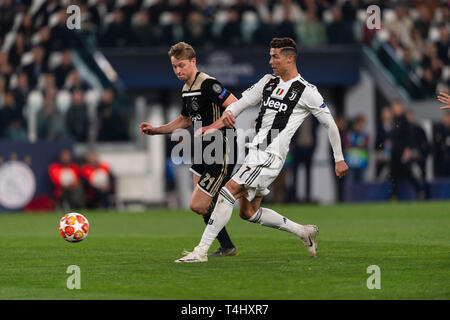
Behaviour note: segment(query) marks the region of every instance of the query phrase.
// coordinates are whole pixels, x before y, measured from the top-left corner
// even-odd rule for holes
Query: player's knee
[[[200,215],[205,215],[207,213],[208,207],[209,206],[205,206],[197,202],[193,201],[191,201],[190,204],[190,209],[194,212]]]
[[[251,208],[240,208],[239,211],[239,215],[242,219],[247,220],[251,218],[253,214]]]

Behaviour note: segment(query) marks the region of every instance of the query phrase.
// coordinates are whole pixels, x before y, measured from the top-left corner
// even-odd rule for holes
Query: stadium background
[[[199,305],[210,299],[260,299],[286,300],[295,299],[449,299],[449,284],[450,114],[439,109],[436,94],[449,88],[449,1],[365,1],[361,0],[223,1],[194,0],[32,1],[1,0],[0,11],[0,299],[156,299],[155,304],[139,304],[149,310],[162,309],[169,318],[180,318],[183,299],[200,299]],[[209,259],[207,264],[174,264],[184,250],[195,247],[204,228],[204,221],[189,210],[192,178],[187,165],[175,166],[169,157],[175,142],[164,136],[141,136],[137,126],[144,120],[156,125],[171,121],[181,112],[181,83],[174,75],[167,55],[170,45],[182,40],[192,44],[197,51],[199,69],[219,78],[236,96],[270,70],[267,45],[274,36],[291,36],[300,46],[298,66],[302,76],[319,87],[341,130],[343,147],[351,173],[339,182],[335,179],[327,133],[314,121],[305,121],[295,139],[284,169],[263,204],[301,224],[315,224],[320,227],[318,258],[309,259],[302,243],[293,235],[243,222],[235,211],[226,227],[239,251],[239,256]],[[392,196],[389,155],[396,142],[389,138],[395,101],[400,101],[418,126],[409,126],[414,141],[413,160],[406,163],[424,187],[419,194],[410,182],[403,181],[396,195]],[[89,238],[76,244],[63,241],[56,227],[59,221],[68,210],[82,213],[90,222]],[[366,25],[368,5],[378,5],[381,15],[381,29],[369,30]],[[69,29],[66,24],[73,14],[66,11],[69,4],[81,8],[80,29]],[[68,269],[75,264],[81,271],[81,289],[70,290]],[[256,106],[238,117],[238,127],[251,129],[257,110]],[[371,289],[369,267],[380,268],[381,289]],[[295,180],[295,165],[311,160],[311,191],[308,199],[306,167],[300,166]],[[114,302],[97,310],[114,312],[121,304]],[[36,306],[25,308],[13,305],[15,313],[27,310],[37,314]],[[160,299],[182,299],[167,309]],[[271,308],[273,316],[290,308]],[[297,313],[299,303],[290,304]],[[402,312],[415,310],[410,304]]]
[[[175,166],[170,158],[174,142],[167,136],[143,137],[137,127],[143,120],[155,125],[171,122],[181,111],[180,91],[183,84],[173,75],[167,53],[170,46],[180,40],[192,44],[197,52],[199,70],[213,75],[239,98],[242,91],[270,71],[267,45],[272,37],[289,36],[296,40],[300,49],[298,64],[301,76],[319,87],[341,130],[343,147],[350,165],[350,174],[341,182],[336,182],[327,134],[312,118],[295,138],[283,172],[265,201],[275,203],[296,202],[323,203],[366,201],[384,201],[392,199],[389,170],[389,109],[394,100],[399,100],[415,119],[416,132],[412,173],[424,187],[421,195],[408,183],[401,183],[396,199],[450,199],[450,127],[449,114],[441,111],[435,97],[440,90],[448,92],[450,75],[449,58],[449,7],[447,1],[419,1],[305,0],[293,1],[197,0],[159,1],[155,0],[29,1],[3,0],[0,12],[0,164],[0,211],[42,210],[93,207],[114,207],[120,209],[139,209],[151,206],[188,207],[192,182],[186,165]],[[70,150],[74,162],[81,168],[85,165],[88,152],[95,151],[107,172],[96,179],[82,173],[51,174],[50,167],[65,149]],[[381,9],[381,29],[367,29],[367,7],[374,4]],[[77,5],[81,13],[81,29],[67,28],[68,5]],[[239,117],[237,125],[244,128],[251,127],[258,108],[252,108]],[[311,191],[307,193],[305,162],[311,159]],[[73,188],[75,195],[60,199],[65,182]],[[93,201],[92,192],[110,184]],[[298,156],[299,150],[309,156]]]

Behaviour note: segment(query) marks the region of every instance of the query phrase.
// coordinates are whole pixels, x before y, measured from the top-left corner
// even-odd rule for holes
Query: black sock
[[[225,227],[223,227],[221,231],[218,234],[216,238],[219,242],[221,247],[225,249],[234,248],[234,245],[231,240],[227,232]],[[208,224],[208,222],[211,216],[213,209],[214,209],[217,198],[217,197],[218,196],[214,197],[212,201],[209,209],[207,214],[203,215],[203,217],[205,224]]]

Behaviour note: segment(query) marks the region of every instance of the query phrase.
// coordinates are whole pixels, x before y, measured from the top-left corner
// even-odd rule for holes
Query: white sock
[[[271,209],[261,207],[248,221],[261,224],[261,225],[289,232],[297,235],[302,237],[305,228],[301,225],[290,220]]]
[[[218,234],[227,223],[231,217],[234,204],[236,200],[228,190],[224,186],[220,191],[216,204],[211,216],[202,236],[200,243],[197,247],[199,249],[206,254],[214,239],[215,240]]]

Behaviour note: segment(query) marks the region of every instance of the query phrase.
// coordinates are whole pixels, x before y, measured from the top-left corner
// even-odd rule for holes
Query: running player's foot
[[[196,246],[192,252],[184,251],[183,253],[185,256],[179,259],[175,260],[176,263],[186,263],[203,262],[207,262],[208,258],[207,253],[201,250],[197,247]]]
[[[317,240],[316,238],[319,231],[318,227],[314,225],[305,225],[304,228],[304,232],[302,236],[300,237],[308,252],[311,258],[312,258],[316,257],[317,251]]]
[[[230,248],[225,248],[219,247],[216,251],[208,255],[209,257],[228,256],[237,256],[238,254],[237,248],[236,247]]]

